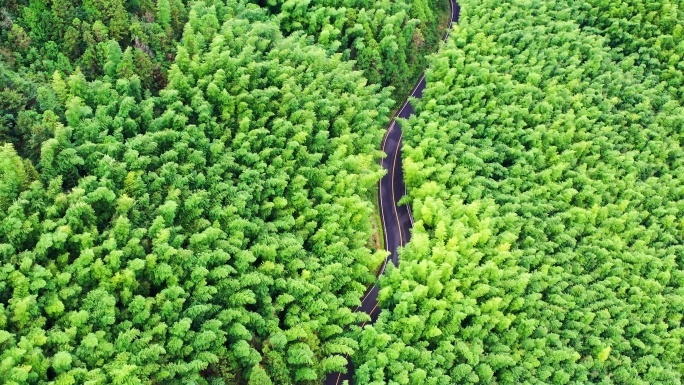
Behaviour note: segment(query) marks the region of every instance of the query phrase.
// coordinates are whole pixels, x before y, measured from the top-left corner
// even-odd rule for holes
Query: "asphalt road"
[[[379,273],[383,274],[388,263],[398,266],[399,262],[397,251],[400,246],[404,246],[410,239],[410,230],[413,224],[413,219],[410,206],[406,205],[399,206],[397,202],[406,194],[402,165],[402,133],[400,125],[395,118],[408,118],[415,112],[408,98],[397,114],[391,121],[382,144],[382,149],[387,155],[382,161],[382,166],[389,171],[379,182],[379,201],[385,237],[385,247],[390,253]],[[377,299],[379,289],[377,282],[365,293],[360,306],[355,310],[365,312],[371,316],[371,323],[375,322],[380,311]],[[347,373],[331,373],[326,377],[325,385],[341,385],[346,380],[352,385],[354,374],[354,366],[348,356]],[[459,21],[460,8],[455,0],[451,0],[451,22],[443,40],[446,41],[452,24]],[[426,85],[425,75],[423,74],[409,97],[420,98]],[[367,323],[362,323],[362,327]]]

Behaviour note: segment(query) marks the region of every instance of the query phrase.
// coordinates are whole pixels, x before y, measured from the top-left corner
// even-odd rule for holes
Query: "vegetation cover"
[[[108,50],[108,40],[118,41],[133,58],[139,74],[150,87],[163,70],[169,67],[177,40],[187,19],[187,1],[179,0],[85,0],[81,1],[63,0],[10,0],[0,12],[0,19],[3,25],[3,56],[18,68],[27,69],[33,76],[50,75],[55,71],[72,72],[78,67],[89,78],[104,74],[104,58]],[[156,83],[157,89],[164,84]]]
[[[0,10],[0,383],[111,383],[314,384],[327,373],[344,369],[347,354],[355,359],[358,384],[547,383],[681,383],[684,376],[684,273],[682,151],[684,119],[683,10],[675,1],[463,0],[461,22],[439,55],[433,56],[424,98],[416,103],[419,115],[404,123],[404,173],[416,222],[410,244],[402,251],[400,268],[389,267],[380,292],[382,312],[376,325],[347,329],[368,317],[352,312],[385,254],[368,249],[373,206],[368,198],[381,174],[378,145],[395,97],[408,90],[426,62],[423,55],[438,43],[438,11],[447,4],[433,0],[204,0],[191,3],[179,0],[8,0]]]
[[[265,4],[244,1],[118,0],[9,0],[0,7],[0,377],[2,383],[175,383],[188,381],[263,384],[314,383],[325,374],[342,369],[357,344],[342,331],[365,318],[352,312],[385,254],[369,248],[375,184],[383,172],[377,164],[378,146],[393,103],[386,85],[397,83],[399,92],[410,82],[403,73],[417,75],[424,64],[423,52],[436,46],[437,24],[432,2],[337,2]]]
[[[86,0],[82,1],[64,0],[6,0],[0,7],[0,141],[12,143],[21,156],[37,162],[40,155],[40,144],[50,136],[45,130],[41,115],[49,109],[59,116],[61,112],[55,103],[50,84],[54,72],[71,75],[78,69],[89,81],[107,76],[113,79],[137,74],[143,89],[155,93],[166,85],[166,72],[173,60],[177,43],[187,19],[188,3],[180,0]],[[117,61],[111,60],[114,51],[122,50]]]
[[[155,97],[147,95],[138,75],[111,74],[90,82],[79,69],[67,77],[54,73],[50,89],[51,107],[40,116],[49,138],[42,143],[37,165],[21,158],[10,143],[0,147],[0,377],[3,383],[176,383],[192,381],[262,384],[313,383],[326,373],[344,368],[344,356],[356,349],[356,342],[342,334],[346,326],[365,319],[353,311],[385,253],[367,249],[373,207],[366,197],[383,172],[377,162],[379,144],[391,105],[389,91],[367,85],[367,80],[338,54],[332,56],[298,32],[286,37],[259,6],[216,2],[209,6],[199,3],[189,11],[182,42],[168,73],[168,85]],[[112,43],[103,68],[113,69],[124,54]]]
[[[617,1],[591,0],[574,10],[579,26],[601,34],[607,38],[607,46],[611,47],[613,53],[620,55],[629,63],[633,63],[644,71],[658,76],[663,83],[663,90],[670,93],[681,102],[684,97],[684,40],[684,7],[680,1],[657,1],[623,0]]]
[[[68,76],[78,69],[90,81],[106,77],[114,79],[138,74],[143,91],[155,95],[167,84],[167,72],[173,62],[192,2],[184,0],[8,0],[0,9],[0,141],[13,143],[19,154],[36,162],[40,155],[40,144],[49,136],[44,129],[41,116],[47,109],[56,112],[49,85],[55,70]],[[394,100],[403,100],[415,79],[425,66],[425,55],[436,48],[438,40],[438,22],[448,2],[439,0],[401,1],[288,1],[251,1],[269,11],[271,22],[279,25],[285,35],[303,31],[309,35],[307,43],[323,45],[329,54],[342,53],[343,60],[354,60],[356,69],[362,70],[370,83],[394,87]],[[231,0],[223,3],[221,7],[234,8],[239,2]],[[196,2],[211,5],[212,0],[202,0]],[[119,58],[111,60],[120,48]]]
[[[405,99],[418,77],[425,69],[427,54],[434,51],[442,35],[439,23],[441,18],[447,15],[448,1],[434,0],[253,0],[252,2],[266,6],[272,14],[276,16],[284,33],[303,31],[315,38],[315,42],[327,48],[331,53],[340,52],[345,60],[354,60],[357,68],[363,71],[365,76],[371,83],[394,87],[394,94],[396,101]]]
[[[355,357],[358,384],[550,383],[584,383],[677,384],[683,381],[684,247],[684,154],[682,150],[684,119],[681,95],[681,61],[665,59],[671,54],[681,55],[682,10],[666,1],[537,1],[463,0],[460,24],[437,55],[432,57],[423,98],[416,102],[418,114],[404,124],[404,171],[415,221],[411,242],[402,250],[399,269],[390,267],[381,281],[380,305],[383,309],[376,324],[361,331],[360,351]]]

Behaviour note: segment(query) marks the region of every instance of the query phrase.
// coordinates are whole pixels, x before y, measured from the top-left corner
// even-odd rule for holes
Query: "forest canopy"
[[[36,162],[40,156],[40,144],[50,136],[40,117],[47,109],[61,115],[50,83],[55,72],[67,76],[79,71],[89,81],[105,78],[112,80],[138,75],[143,94],[156,95],[167,85],[169,68],[175,60],[177,48],[193,4],[216,7],[219,17],[233,14],[242,1],[186,0],[10,0],[0,10],[0,141],[13,143],[19,154]],[[250,1],[266,13],[270,24],[278,26],[282,34],[307,33],[307,45],[317,44],[323,47],[328,55],[341,52],[343,61],[352,61],[356,70],[362,71],[369,83],[392,87],[393,100],[403,100],[426,64],[426,54],[435,50],[442,31],[438,21],[445,21],[447,0],[395,1],[287,1]]]
[[[404,172],[415,221],[411,242],[402,252],[399,269],[389,268],[381,283],[379,320],[361,332],[360,352],[354,357],[359,384],[549,383],[583,383],[680,384],[684,378],[682,316],[684,312],[684,183],[682,61],[668,58],[684,53],[680,37],[684,13],[668,1],[464,1],[459,25],[439,53],[432,57],[423,98],[417,101],[417,114],[404,124]]]
[[[346,335],[347,326],[366,319],[353,311],[385,254],[369,246],[375,185],[380,176],[378,143],[394,102],[389,94],[402,94],[412,80],[399,72],[417,76],[424,65],[424,53],[436,46],[437,20],[433,2],[363,2],[297,4],[289,19],[277,6],[239,1],[12,0],[0,8],[0,250],[0,377],[3,383],[173,383],[186,381],[263,384],[310,383],[343,368],[358,344]]]
[[[2,145],[0,219],[0,376],[4,383],[130,383],[210,381],[289,384],[310,382],[345,366],[345,356],[358,346],[343,333],[346,326],[366,319],[353,311],[385,253],[367,248],[373,206],[368,197],[383,172],[377,162],[380,153],[377,149],[392,103],[388,91],[372,85],[339,54],[329,55],[299,31],[285,37],[264,11],[254,5],[193,5],[165,85],[158,96],[150,96],[138,75],[115,72],[90,82],[79,68],[66,77],[55,71],[50,84],[52,107],[40,117],[50,136],[41,143],[37,164],[22,160],[11,144]],[[103,68],[117,68],[116,62],[126,55],[112,43]]]
[[[314,384],[354,363],[356,384],[453,384],[586,383],[681,384],[684,378],[684,150],[684,7],[671,0],[462,0],[460,22],[441,46],[449,2],[441,0],[5,0],[0,7],[0,384]],[[403,129],[403,170],[415,223],[398,267],[389,264],[380,284],[378,322],[356,309],[388,252],[374,248],[377,182],[386,172],[377,161],[386,154],[379,150],[389,117],[429,63],[422,100],[412,100],[417,114],[393,127]]]
[[[444,26],[448,20],[448,1],[432,0],[255,0],[251,2],[264,5],[278,20],[282,30],[287,34],[297,31],[303,31],[315,38],[315,42],[327,48],[329,52],[341,52],[345,60],[354,60],[356,66],[370,82],[395,87],[394,96],[399,100],[404,99],[427,64],[427,56],[437,45],[442,35]]]

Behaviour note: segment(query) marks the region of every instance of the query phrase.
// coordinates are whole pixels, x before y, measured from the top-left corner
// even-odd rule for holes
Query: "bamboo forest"
[[[680,0],[1,0],[0,5],[0,384],[92,385],[183,384],[227,385],[684,384],[684,3]]]

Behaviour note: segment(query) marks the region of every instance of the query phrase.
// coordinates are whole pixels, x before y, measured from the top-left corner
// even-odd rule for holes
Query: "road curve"
[[[398,247],[406,245],[410,238],[410,230],[413,224],[413,219],[410,206],[406,205],[399,206],[397,202],[406,194],[402,165],[402,133],[401,128],[396,118],[407,118],[414,113],[414,109],[407,98],[398,113],[392,118],[382,144],[382,149],[387,155],[381,162],[382,166],[389,171],[379,182],[379,201],[385,237],[385,247],[390,253],[378,274],[383,274],[386,266],[390,261],[397,267],[399,262],[397,253]],[[375,322],[380,311],[377,299],[379,289],[377,280],[374,285],[367,290],[357,311],[362,311],[370,315],[371,323]],[[345,381],[352,385],[354,374],[354,367],[349,356],[346,373],[339,372],[327,374],[325,385],[341,385]],[[453,24],[459,21],[460,8],[455,0],[450,0],[451,18],[448,29],[443,38],[445,42]],[[426,85],[424,72],[409,97],[420,98]],[[360,327],[366,325],[365,321]]]

